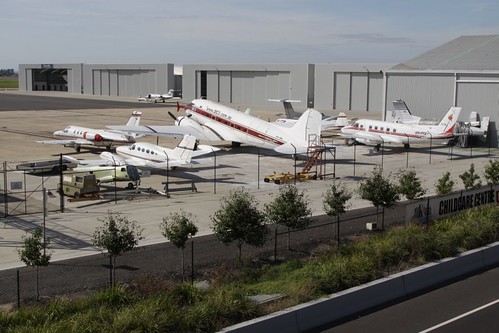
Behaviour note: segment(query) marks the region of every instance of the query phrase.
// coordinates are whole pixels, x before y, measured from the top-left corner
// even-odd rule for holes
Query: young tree
[[[397,186],[393,184],[387,179],[383,177],[381,168],[375,168],[372,173],[371,177],[363,179],[359,187],[359,193],[361,198],[370,201],[376,208],[376,225],[378,222],[378,217],[379,207],[388,208],[392,207],[400,200],[400,196],[397,190]],[[384,217],[383,215],[382,224],[382,230],[384,230]]]
[[[251,246],[262,247],[266,242],[269,231],[264,222],[264,215],[258,210],[255,198],[243,189],[239,189],[231,191],[228,197],[222,198],[220,208],[211,218],[213,224],[212,229],[217,237],[223,244],[227,245],[236,241],[239,251],[239,260],[241,260],[242,248],[243,243]]]
[[[36,228],[32,236],[23,236],[22,238],[23,242],[22,249],[18,251],[19,256],[21,261],[23,261],[27,266],[36,267],[36,295],[37,302],[39,299],[39,266],[48,266],[51,258],[51,254],[47,254],[47,246],[50,242],[47,240],[43,240],[42,228]]]
[[[98,220],[104,223],[104,225],[96,229],[91,240],[95,246],[106,249],[109,255],[111,262],[111,286],[115,287],[115,276],[116,258],[121,255],[127,252],[135,249],[138,244],[139,240],[143,239],[142,234],[143,229],[139,228],[136,221],[129,221],[126,217],[122,217],[119,213],[114,213],[110,212],[107,217]]]
[[[450,176],[451,175],[449,171],[446,172],[445,172],[443,176],[439,179],[437,181],[435,184],[437,195],[444,195],[449,193],[453,191],[455,183],[450,177]]]
[[[489,164],[485,167],[484,174],[485,172],[484,176],[487,181],[487,185],[492,185],[499,184],[499,160],[489,160]]]
[[[482,184],[479,176],[475,171],[474,164],[472,163],[469,170],[460,175],[459,176],[463,182],[465,189],[473,189],[481,187]]]
[[[336,185],[334,182],[327,190],[323,200],[323,204],[324,210],[326,214],[334,219],[336,216],[337,230],[337,239],[338,245],[340,242],[340,216],[346,212],[347,206],[347,202],[351,199],[352,195],[350,191],[348,191],[344,185]]]
[[[426,192],[426,190],[422,188],[421,181],[417,176],[415,170],[406,170],[401,172],[399,179],[398,192],[403,195],[409,200],[413,200],[422,197]]]
[[[169,217],[165,217],[160,225],[161,234],[172,242],[177,248],[181,250],[181,257],[182,277],[184,277],[185,268],[184,261],[184,251],[186,243],[188,239],[193,237],[198,231],[197,226],[192,222],[193,218],[193,215],[182,210],[180,213],[170,213]]]
[[[309,203],[307,198],[305,196],[304,192],[299,192],[296,186],[292,185],[282,185],[279,189],[279,193],[271,203],[265,205],[265,214],[267,219],[270,223],[282,225],[286,226],[288,229],[288,235],[287,246],[290,250],[290,229],[302,229],[308,227],[311,221],[310,217],[312,213],[311,209],[308,207]]]

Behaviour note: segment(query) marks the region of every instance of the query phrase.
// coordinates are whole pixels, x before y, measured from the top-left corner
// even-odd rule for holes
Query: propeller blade
[[[168,112],[168,113],[172,119],[176,122],[177,121],[177,117],[172,113],[169,111]]]

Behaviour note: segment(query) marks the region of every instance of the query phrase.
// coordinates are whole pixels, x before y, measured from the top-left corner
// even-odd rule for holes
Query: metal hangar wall
[[[174,84],[181,81],[175,79],[173,64],[20,64],[19,69],[19,90],[24,91],[63,91],[71,93],[94,95],[134,97],[151,93],[165,93],[170,89],[181,89]]]
[[[275,105],[274,101],[269,103],[268,99],[292,99],[302,101],[293,104],[298,107],[314,107],[314,65],[308,64],[236,64],[232,65],[211,64],[209,65],[183,65],[183,98],[187,100],[199,98],[205,98],[223,103],[258,105]]]

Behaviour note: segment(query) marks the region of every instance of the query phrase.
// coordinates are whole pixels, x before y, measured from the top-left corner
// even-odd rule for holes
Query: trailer
[[[95,197],[98,193],[100,189],[95,175],[91,175],[65,174],[63,177],[62,189],[64,195],[76,198],[84,197],[86,196]]]
[[[316,173],[300,173],[300,172],[296,174],[288,173],[277,173],[275,172],[271,175],[267,176],[264,178],[264,182],[268,183],[272,182],[276,184],[287,183],[298,181],[314,180],[318,179]]]
[[[61,162],[58,158],[57,160],[53,160],[32,162],[16,165],[16,170],[35,174],[38,173],[42,173],[51,172],[55,174],[59,173],[61,170]],[[62,171],[65,171],[69,169],[77,167],[78,165],[77,163],[63,159],[62,160]]]

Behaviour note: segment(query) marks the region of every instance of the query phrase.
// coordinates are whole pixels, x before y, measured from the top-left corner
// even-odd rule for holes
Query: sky
[[[499,34],[499,1],[495,0],[344,0],[204,0],[185,0],[179,1],[149,0],[0,0],[0,69],[13,68],[17,71],[19,64],[72,64],[76,63],[99,64],[173,63],[177,65],[190,64],[221,64],[290,63],[294,64],[347,63],[401,63],[449,41],[464,35],[486,35]]]

